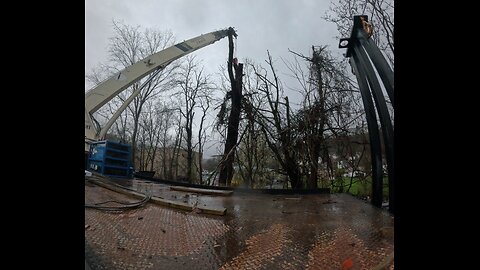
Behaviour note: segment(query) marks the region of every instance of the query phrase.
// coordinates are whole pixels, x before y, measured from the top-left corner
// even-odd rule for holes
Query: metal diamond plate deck
[[[121,212],[104,212],[92,209],[85,209],[85,258],[92,269],[353,269],[371,269],[391,257],[394,248],[393,235],[393,217],[386,211],[375,208],[369,204],[346,194],[284,195],[234,194],[230,197],[210,196],[169,190],[169,186],[140,180],[118,182],[136,190],[169,199],[207,206],[228,208],[226,216],[215,216],[177,210],[149,203],[142,208]],[[85,183],[85,203],[101,202],[109,200],[136,201],[136,199],[93,185]],[[388,269],[393,269],[393,262],[389,262]]]

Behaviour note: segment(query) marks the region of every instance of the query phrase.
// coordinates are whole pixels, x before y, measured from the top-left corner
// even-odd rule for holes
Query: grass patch
[[[351,178],[345,178],[333,181],[335,186],[332,190],[334,192],[341,192],[340,185],[343,185],[343,192],[347,192],[353,195],[361,197],[371,196],[372,192],[372,181],[370,177],[362,179],[356,178],[353,179],[350,189],[348,189],[350,182]],[[389,192],[388,185],[388,177],[384,177],[383,182],[383,198],[388,199]]]

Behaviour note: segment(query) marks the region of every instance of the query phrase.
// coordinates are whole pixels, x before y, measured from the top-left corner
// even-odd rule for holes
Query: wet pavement
[[[225,216],[216,216],[173,209],[149,203],[138,209],[121,212],[104,212],[93,209],[85,209],[85,258],[92,269],[361,269],[372,269],[387,259],[393,252],[394,247],[393,234],[394,218],[387,211],[376,208],[367,203],[347,194],[277,195],[235,193],[231,196],[211,196],[170,190],[168,185],[135,179],[116,182],[142,192],[167,199],[210,207],[224,207],[228,209]],[[85,182],[85,204],[115,200],[133,202],[138,200]],[[393,263],[389,263],[387,269],[393,269]]]

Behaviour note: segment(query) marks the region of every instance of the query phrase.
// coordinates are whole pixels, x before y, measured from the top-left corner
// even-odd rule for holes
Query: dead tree
[[[172,31],[165,31],[165,32],[149,29],[140,32],[140,26],[134,27],[114,21],[113,24],[114,36],[110,39],[110,43],[108,48],[109,58],[108,63],[102,65],[104,72],[103,76],[106,78],[119,71],[158,51],[166,48],[174,44],[174,37]],[[139,130],[140,118],[145,102],[154,97],[160,92],[167,89],[171,79],[174,70],[178,67],[178,63],[173,63],[158,73],[151,74],[129,87],[124,93],[129,95],[139,89],[143,82],[150,80],[129,105],[125,113],[129,113],[131,117],[128,118],[130,127],[130,140],[132,144],[132,159],[135,160],[137,144],[137,138]],[[126,95],[118,95],[116,98],[120,99],[122,105],[126,98]]]
[[[200,184],[203,184],[203,174],[202,176],[203,170],[203,155],[204,145],[207,137],[206,132],[204,128],[204,125],[208,110],[209,110],[211,102],[210,95],[206,94],[203,98],[202,96],[199,101],[202,114],[200,122],[200,124],[198,132],[198,164],[199,180]]]
[[[233,36],[236,35],[232,30],[228,35],[229,41],[229,55],[227,67],[232,90],[227,94],[231,99],[231,110],[228,121],[227,132],[227,136],[224,149],[223,163],[221,167],[219,178],[219,185],[229,186],[234,172],[233,167],[235,148],[237,144],[238,136],[238,130],[240,119],[242,96],[242,86],[243,64],[237,62],[237,59],[233,59],[234,44],[233,43]]]
[[[298,189],[303,187],[303,183],[301,177],[301,173],[298,155],[298,151],[296,148],[296,134],[294,129],[293,118],[288,97],[283,95],[283,88],[274,68],[272,58],[267,50],[268,56],[267,63],[272,74],[270,77],[265,69],[259,70],[254,66],[252,66],[261,83],[258,89],[260,97],[267,102],[264,108],[257,108],[256,115],[266,142],[280,165],[284,174],[288,175],[292,189]]]
[[[306,56],[293,52],[292,53],[306,61],[308,66],[309,74],[305,72],[295,57],[295,63],[285,63],[299,83],[301,87],[300,91],[303,95],[302,107],[295,114],[295,127],[298,137],[296,143],[302,165],[303,172],[307,177],[307,188],[314,189],[318,187],[319,169],[319,163],[320,159],[327,164],[328,174],[333,178],[335,174],[327,142],[328,137],[336,137],[339,130],[347,132],[354,122],[349,120],[358,118],[352,110],[355,106],[352,102],[357,91],[353,89],[352,82],[345,74],[345,67],[331,56],[325,46],[316,47],[312,46],[312,56]]]
[[[243,80],[242,115],[243,117],[240,126],[240,130],[246,131],[244,136],[236,150],[236,163],[238,166],[238,171],[246,187],[254,188],[257,185],[264,186],[267,173],[267,161],[272,155],[267,146],[261,130],[261,126],[257,122],[255,112],[256,108],[260,108],[264,102],[261,99],[255,98],[258,88],[261,82],[255,74],[252,66],[254,63],[247,59],[245,62],[245,72]]]
[[[153,171],[153,169],[159,142],[160,141],[159,130],[161,127],[158,121],[158,114],[154,111],[152,102],[147,102],[146,107],[147,111],[143,112],[140,117],[139,133],[140,153],[136,155],[140,165],[139,169],[144,171],[148,170]]]
[[[198,108],[199,100],[204,99],[209,95],[206,92],[210,89],[208,76],[205,75],[203,68],[195,59],[195,57],[187,57],[185,64],[181,67],[181,71],[177,83],[180,89],[178,95],[182,102],[182,105],[180,109],[180,113],[185,121],[184,130],[185,130],[184,137],[186,145],[186,155],[187,153],[186,176],[189,183],[193,183],[194,178],[196,178],[193,173],[194,162],[193,151],[194,147],[193,142],[193,131],[195,111]]]
[[[171,149],[171,145],[173,140],[172,136],[169,132],[174,125],[175,117],[180,117],[175,113],[179,110],[172,108],[176,105],[172,105],[171,103],[163,102],[163,104],[158,106],[162,108],[159,121],[161,128],[159,129],[160,145],[160,149],[158,152],[161,163],[159,165],[158,171],[159,169],[158,175],[165,179],[173,179],[172,170],[170,166],[166,164],[171,164],[170,158],[168,155],[172,153],[167,149]]]

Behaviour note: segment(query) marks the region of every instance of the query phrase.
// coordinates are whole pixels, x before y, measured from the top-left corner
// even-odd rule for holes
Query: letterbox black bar
[[[358,66],[365,71],[372,95],[373,96],[381,125],[388,173],[389,193],[389,211],[393,213],[394,207],[393,193],[394,181],[394,134],[393,127],[385,99],[384,95],[373,67],[367,55],[358,41],[355,40],[353,46],[355,53],[358,57]]]
[[[351,56],[353,56],[353,62],[351,57],[350,59],[350,63],[357,78],[365,111],[369,136],[372,165],[372,203],[374,206],[381,207],[383,199],[383,178],[382,159],[380,141],[379,130],[375,113],[375,110],[366,76],[366,75],[363,69],[356,64],[360,62],[354,50],[351,51]]]

